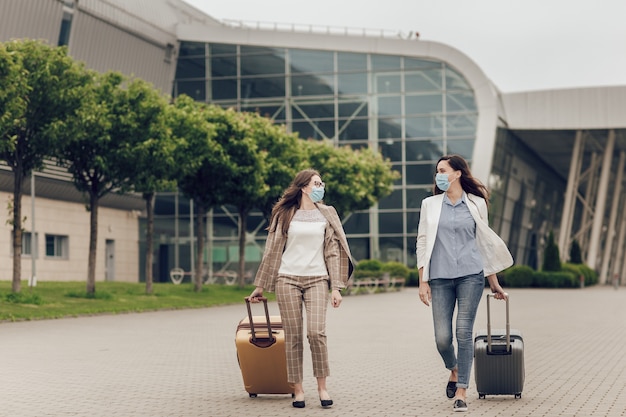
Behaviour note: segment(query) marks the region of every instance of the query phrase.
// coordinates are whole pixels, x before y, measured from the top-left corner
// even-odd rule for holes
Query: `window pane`
[[[299,133],[300,138],[321,140],[322,139],[330,139],[334,137],[334,121],[314,121],[294,122],[292,124],[292,130]]]
[[[240,59],[241,65],[241,76],[250,75],[268,75],[272,74],[281,75],[285,73],[285,65],[283,56],[278,56],[271,54],[266,54],[262,55],[241,55]]]
[[[406,138],[412,138],[443,137],[443,131],[442,118],[439,116],[433,116],[429,117],[406,117]]]
[[[406,170],[406,184],[421,184],[428,185],[433,183],[435,172],[435,161],[431,164],[409,165],[407,163]]]
[[[205,56],[205,44],[198,42],[182,42],[180,46],[179,59],[180,57],[197,56]]]
[[[387,118],[383,119],[378,119],[378,139],[402,138],[402,120],[399,118]]]
[[[412,58],[408,58],[404,57],[404,66],[405,70],[413,68],[429,68],[434,67],[439,68],[443,65],[438,61],[434,61]]]
[[[430,186],[425,186],[424,188],[414,189],[407,189],[406,193],[407,195],[407,209],[420,209],[421,207],[422,200],[432,195],[432,185]]]
[[[251,78],[241,79],[241,99],[276,97],[285,97],[285,77],[260,77],[258,78]]]
[[[339,120],[339,139],[344,140],[369,139],[368,128],[368,120]]]
[[[401,93],[401,88],[400,75],[381,75],[375,74],[376,86],[376,91],[378,94],[393,93]]]
[[[205,61],[204,57],[200,57],[196,58],[180,59],[178,61],[176,72],[176,79],[197,78],[206,78],[205,65]]]
[[[237,60],[236,56],[222,56],[218,57],[211,57],[211,77],[237,76]]]
[[[375,55],[371,55],[372,69],[373,71],[388,70],[401,70],[401,60],[399,56]]]
[[[364,259],[370,259],[370,243],[369,238],[356,238],[350,237],[352,238],[348,238],[348,242],[350,249],[351,253],[356,261]]]
[[[476,131],[476,115],[461,115],[457,116],[453,115],[448,115],[446,119],[447,121],[446,125],[448,137],[461,136],[474,136]]]
[[[403,189],[398,189],[393,191],[390,195],[384,198],[379,201],[379,209],[402,209],[402,201]]]
[[[334,79],[332,74],[327,75],[316,75],[292,76],[291,79],[292,96],[296,97],[300,96],[321,95],[334,95]]]
[[[367,73],[354,73],[352,74],[338,74],[338,94],[348,95],[353,94],[367,94],[368,88],[367,77]]]
[[[443,111],[442,95],[438,94],[430,94],[428,95],[410,96],[406,96],[406,114],[425,114],[442,113]]]
[[[420,216],[419,212],[412,212],[410,211],[406,213],[407,218],[407,222],[406,233],[409,235],[413,236],[412,240],[413,250],[413,255],[415,255],[415,247],[417,232],[419,221],[419,216]]]
[[[393,213],[379,213],[379,228],[380,234],[403,233],[403,217],[402,212],[395,212]]]
[[[402,115],[402,109],[401,96],[387,96],[383,97],[378,97],[378,113],[380,116],[391,115]]]
[[[471,90],[471,88],[463,76],[458,73],[458,72],[447,66],[445,67],[446,89],[447,90],[459,89],[466,90]]]
[[[352,213],[343,225],[345,230],[346,234],[368,234],[370,229],[369,224],[369,213]]]
[[[237,49],[236,45],[228,44],[218,44],[214,43],[216,44],[210,44],[209,47],[209,51],[211,55],[212,56],[220,54],[236,55],[237,53]]]
[[[395,162],[402,161],[402,140],[396,140],[396,141],[389,139],[391,140],[383,140],[379,141],[379,151],[385,158],[389,158],[390,160]]]
[[[368,111],[368,106],[366,101],[361,102],[355,101],[357,102],[340,102],[338,105],[338,115],[340,118],[361,117],[367,117]]]
[[[231,79],[227,79],[213,80],[211,84],[212,88],[212,99],[214,100],[237,99],[237,82],[235,78]]]
[[[292,113],[294,119],[305,119],[303,118],[316,119],[329,118],[334,119],[334,103],[330,102],[331,103],[323,103],[309,104],[295,103],[292,107]]]
[[[204,101],[206,93],[206,85],[204,80],[200,81],[177,81],[177,95],[185,94],[198,101]]]
[[[338,72],[361,71],[367,71],[367,57],[365,54],[353,53],[349,53],[337,52],[338,66]]]
[[[471,159],[473,152],[473,148],[475,141],[474,139],[451,139],[447,141],[447,154],[457,154],[468,160]]]
[[[442,84],[442,71],[439,69],[433,69],[427,70],[416,72],[405,73],[405,91],[409,92],[432,91],[439,91],[443,89]]]
[[[333,52],[323,51],[302,50],[294,49],[290,49],[289,53],[291,72],[294,73],[309,73],[334,72],[333,57]]]
[[[240,111],[247,112],[253,112],[258,114],[264,117],[269,118],[273,120],[285,120],[285,111],[283,105],[250,105],[246,106],[242,106]]]
[[[438,140],[418,141],[407,141],[405,145],[406,147],[406,161],[408,162],[430,160],[436,160],[444,154],[444,143],[442,138]]]
[[[398,262],[402,262],[404,250],[403,237],[381,237],[379,240],[380,251],[381,255],[381,261],[386,262],[393,261]]]
[[[462,112],[469,111],[471,112],[476,111],[476,106],[473,93],[468,91],[466,92],[458,92],[450,93],[446,94],[446,108],[447,112]]]

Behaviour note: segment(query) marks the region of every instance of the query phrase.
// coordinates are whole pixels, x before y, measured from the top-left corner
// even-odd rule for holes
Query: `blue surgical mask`
[[[449,189],[451,183],[448,179],[448,174],[442,173],[437,173],[436,176],[436,184],[439,189],[445,192]]]
[[[314,203],[316,203],[322,200],[324,196],[326,190],[322,187],[312,187],[312,191],[309,195],[309,196]]]

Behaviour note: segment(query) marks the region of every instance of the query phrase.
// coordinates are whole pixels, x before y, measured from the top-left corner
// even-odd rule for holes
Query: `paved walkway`
[[[329,389],[336,404],[332,409],[320,409],[309,359],[305,368],[306,409],[292,409],[290,396],[264,395],[252,399],[245,392],[237,362],[234,341],[236,323],[246,314],[245,304],[205,309],[90,317],[57,320],[0,324],[0,417],[82,416],[89,417],[310,416],[452,416],[452,402],[445,397],[444,388],[448,376],[435,349],[430,309],[418,303],[417,290],[409,288],[400,292],[346,297],[340,309],[330,311],[328,333],[333,376],[328,379]],[[473,381],[468,393],[469,416],[626,416],[626,289],[615,290],[611,287],[593,287],[580,290],[545,290],[511,289],[511,326],[523,330],[525,341],[526,379],[522,399],[511,396],[492,396],[478,401]],[[485,327],[487,308],[482,300],[475,328]],[[503,304],[496,302],[492,313],[504,312]],[[270,312],[277,313],[276,303],[270,303]]]

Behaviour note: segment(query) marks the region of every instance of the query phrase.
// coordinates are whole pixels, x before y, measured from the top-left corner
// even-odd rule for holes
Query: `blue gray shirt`
[[[451,279],[479,273],[483,270],[483,262],[476,243],[476,224],[467,205],[467,196],[464,191],[462,198],[453,205],[446,194],[444,196],[439,223],[430,263],[430,279],[436,279],[440,278]]]

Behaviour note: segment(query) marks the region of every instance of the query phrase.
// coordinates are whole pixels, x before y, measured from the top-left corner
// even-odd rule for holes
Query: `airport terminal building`
[[[626,200],[624,191],[626,155],[626,86],[501,93],[470,57],[450,46],[391,31],[219,21],[180,0],[7,0],[0,3],[0,42],[15,38],[45,39],[52,45],[68,45],[70,55],[98,71],[114,70],[146,79],[167,95],[187,94],[197,100],[243,111],[259,112],[304,138],[332,140],[337,146],[368,147],[380,151],[401,175],[392,194],[368,210],[351,213],[343,222],[355,259],[395,260],[415,267],[415,244],[421,199],[431,194],[435,164],[442,154],[458,153],[470,161],[473,173],[491,190],[490,224],[506,242],[517,263],[540,268],[547,235],[553,232],[565,262],[574,239],[580,244],[584,261],[600,273],[600,282],[625,281]],[[84,279],[89,218],[78,192],[63,174],[50,169],[35,174],[33,195],[23,199],[25,213],[34,198],[35,231],[28,219],[24,225],[27,236],[35,236],[38,250],[33,254],[25,248],[23,275],[30,274],[31,256],[36,256],[38,280]],[[144,219],[141,197],[113,196],[103,203],[105,220],[100,222],[97,279],[135,282],[143,277]],[[154,280],[166,283],[173,267],[191,270],[193,204],[181,194],[162,193],[156,202]],[[207,213],[207,271],[237,269],[237,212],[221,206]],[[264,219],[255,212],[248,221],[247,269],[254,272],[264,247]],[[0,235],[3,250],[0,271],[8,279],[11,265],[10,225]],[[4,201],[12,195],[12,173],[0,164],[0,196]],[[68,209],[77,213],[70,218],[61,214]]]

